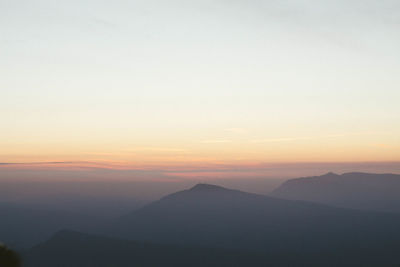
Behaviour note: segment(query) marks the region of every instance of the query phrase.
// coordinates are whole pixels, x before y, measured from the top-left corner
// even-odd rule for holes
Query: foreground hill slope
[[[189,246],[165,245],[146,243],[85,234],[72,231],[65,230],[57,233],[49,240],[35,247],[23,254],[23,266],[30,267],[122,267],[130,266],[153,267],[163,266],[170,267],[188,266],[195,267],[258,267],[272,266],[276,267],[319,266],[329,267],[344,266],[357,267],[355,266],[372,267],[397,266],[399,261],[394,255],[393,251],[383,251],[377,252],[372,249],[353,250],[343,249],[329,252],[311,251],[304,253],[294,253],[284,250],[279,253],[267,252],[258,253],[254,252]]]
[[[278,253],[323,253],[333,251],[340,252],[373,249],[380,251],[400,248],[400,215],[342,209],[306,202],[285,200],[233,190],[211,185],[200,184],[190,189],[169,195],[118,220],[111,228],[111,234],[124,238],[172,244],[208,246]]]
[[[380,174],[358,173],[347,173],[340,175],[331,173],[320,176],[299,178],[289,180],[283,184],[270,194],[272,196],[286,199],[311,201],[340,207],[357,209],[370,210],[389,212],[400,212],[400,175],[394,174]]]
[[[72,267],[107,267],[111,266],[115,267],[136,266],[146,267],[147,266],[208,266],[264,266],[268,263],[266,256],[255,253],[196,247],[170,246],[123,240],[86,234],[65,230],[57,233],[49,240],[33,248],[24,255],[25,266],[30,267],[55,267],[59,266]]]

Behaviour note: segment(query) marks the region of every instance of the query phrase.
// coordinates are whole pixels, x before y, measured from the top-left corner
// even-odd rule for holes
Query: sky
[[[265,164],[322,162],[329,163],[391,162],[400,163],[400,2],[396,0],[314,0],[250,0],[205,0],[201,1],[121,0],[68,0],[0,0],[0,161],[3,167],[20,169],[24,166],[85,166],[122,169],[196,168],[214,170],[216,166],[242,166],[246,169]]]

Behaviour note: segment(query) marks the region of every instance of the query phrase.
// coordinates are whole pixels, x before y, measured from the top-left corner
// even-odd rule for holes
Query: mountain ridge
[[[121,218],[108,228],[110,235],[135,240],[168,244],[197,245],[233,249],[247,249],[261,251],[279,251],[284,248],[298,252],[317,249],[323,250],[338,249],[343,243],[347,246],[357,246],[365,243],[370,244],[380,241],[386,241],[391,242],[400,239],[400,231],[397,226],[400,222],[400,215],[379,213],[332,207],[326,205],[304,201],[297,201],[282,199],[212,186],[200,186],[203,190],[196,190],[200,188],[195,186],[195,190],[184,190],[169,195]],[[306,242],[307,246],[301,245]]]
[[[385,212],[400,212],[400,175],[387,173],[381,174],[358,172],[350,172],[339,175],[335,174],[327,174],[319,176],[304,177],[292,179],[285,182],[271,193],[268,195],[283,199],[309,201],[338,207]]]

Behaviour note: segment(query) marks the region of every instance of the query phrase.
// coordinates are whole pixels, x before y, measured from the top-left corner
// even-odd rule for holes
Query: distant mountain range
[[[285,199],[310,201],[340,207],[365,210],[370,210],[390,212],[400,212],[400,175],[394,174],[380,174],[358,173],[346,173],[341,175],[329,173],[321,176],[308,177],[293,179],[287,181],[270,194],[271,196]]]
[[[269,196],[248,193],[208,184],[199,184],[189,189],[171,194],[115,220],[103,227],[98,227],[101,221],[76,214],[36,210],[7,203],[0,204],[0,241],[13,240],[25,245],[43,243],[23,252],[25,266],[79,266],[83,267],[98,266],[210,266],[398,266],[400,262],[400,215],[395,208],[400,194],[399,175],[380,175],[357,173],[338,175],[330,173],[322,176],[289,180]],[[53,234],[63,228],[76,229],[82,232],[62,231],[49,238]]]
[[[228,189],[214,185],[198,184],[192,188],[169,195],[121,218],[110,225],[107,234],[114,237],[104,237],[68,231],[59,232],[48,241],[27,251],[24,255],[26,266],[138,266],[331,266],[397,266],[400,262],[400,215],[387,213],[360,211],[333,207],[301,201],[285,200]]]

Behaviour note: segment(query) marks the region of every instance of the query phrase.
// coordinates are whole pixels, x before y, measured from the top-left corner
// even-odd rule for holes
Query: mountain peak
[[[213,191],[222,190],[226,190],[226,189],[220,186],[209,184],[200,183],[189,189],[192,191]]]
[[[324,175],[322,176],[339,176],[339,175],[333,172],[329,172]]]

